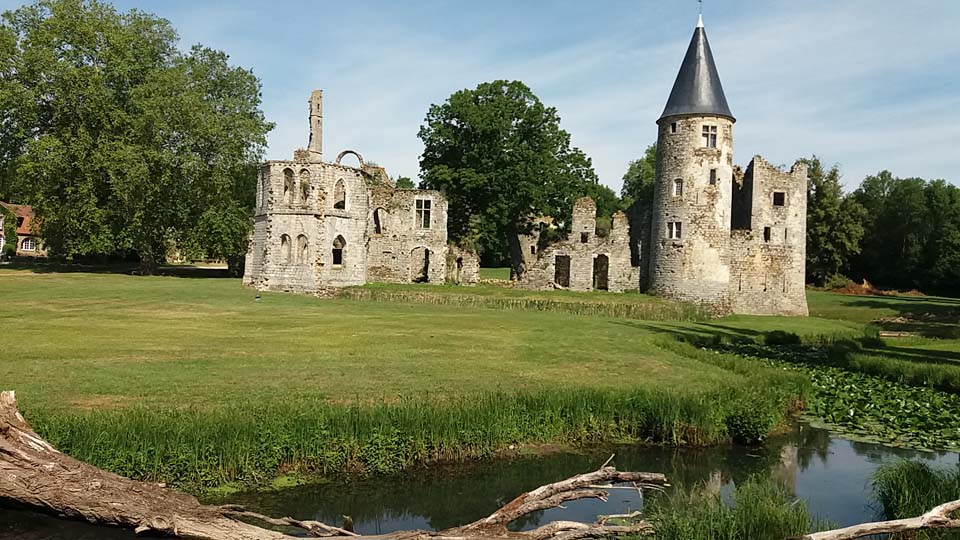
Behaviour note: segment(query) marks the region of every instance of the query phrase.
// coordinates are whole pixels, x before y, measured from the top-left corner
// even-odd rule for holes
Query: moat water
[[[731,446],[705,449],[672,449],[622,446],[571,453],[562,453],[419,470],[394,478],[344,481],[266,492],[237,494],[222,502],[238,503],[265,514],[317,520],[339,525],[345,516],[351,516],[357,533],[378,534],[407,529],[442,529],[469,522],[489,514],[521,492],[598,467],[614,452],[618,469],[665,473],[674,489],[711,489],[727,495],[736,484],[756,474],[770,476],[809,504],[812,514],[843,526],[878,518],[870,496],[870,477],[879,465],[906,459],[918,459],[940,467],[960,467],[960,455],[953,452],[926,453],[846,440],[821,429],[799,426],[791,433],[775,438],[761,448]],[[135,538],[133,533],[94,527],[18,511],[0,509],[0,538],[31,540],[125,540]],[[569,502],[562,508],[534,514],[513,526],[525,530],[556,519],[591,521],[599,514],[620,513],[641,509],[643,503],[636,491],[615,489],[607,503],[589,500]]]

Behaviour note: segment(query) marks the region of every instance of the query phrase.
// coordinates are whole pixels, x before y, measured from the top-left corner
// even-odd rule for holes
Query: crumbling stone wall
[[[519,287],[533,289],[546,289],[561,288],[579,291],[606,290],[617,292],[639,288],[639,268],[631,265],[630,238],[629,224],[625,214],[620,211],[613,216],[611,231],[606,238],[596,235],[596,205],[590,197],[583,197],[574,203],[571,231],[565,240],[544,247],[527,265],[525,273],[516,281]],[[533,245],[529,238],[523,241],[520,245]]]
[[[741,211],[749,212],[751,227],[733,231],[731,238],[732,281],[731,286],[732,311],[746,314],[808,315],[805,291],[805,261],[807,190],[807,168],[798,161],[788,173],[780,170],[757,155],[745,171],[743,191],[751,194],[749,205]]]
[[[467,249],[454,245],[449,245],[447,253],[447,283],[470,286],[477,285],[480,280],[480,260],[479,256],[475,251]]]

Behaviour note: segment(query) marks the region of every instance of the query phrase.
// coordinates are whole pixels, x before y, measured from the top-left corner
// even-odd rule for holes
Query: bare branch
[[[951,518],[951,514],[960,511],[960,499],[938,506],[921,516],[913,518],[861,524],[834,530],[815,533],[800,537],[804,540],[847,540],[883,534],[888,534],[927,529],[960,529],[960,519]]]

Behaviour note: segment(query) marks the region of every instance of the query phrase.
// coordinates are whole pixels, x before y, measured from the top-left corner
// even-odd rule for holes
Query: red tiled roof
[[[13,212],[18,217],[23,219],[17,230],[17,235],[32,235],[31,227],[32,223],[35,218],[32,206],[28,205],[22,205],[0,202],[0,204]]]

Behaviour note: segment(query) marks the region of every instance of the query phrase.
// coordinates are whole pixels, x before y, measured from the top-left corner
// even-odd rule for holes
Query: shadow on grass
[[[140,275],[138,263],[89,264],[79,263],[70,263],[56,260],[30,261],[17,260],[3,264],[0,268],[15,270],[23,270],[39,274],[74,273]],[[209,267],[193,265],[160,265],[154,275],[187,278],[227,278],[234,277],[227,268],[219,267]]]
[[[960,339],[960,299],[936,297],[920,297],[898,296],[896,297],[858,297],[855,301],[844,303],[848,307],[895,311],[896,315],[877,319],[874,324],[886,331],[916,334],[923,337],[945,339]]]

